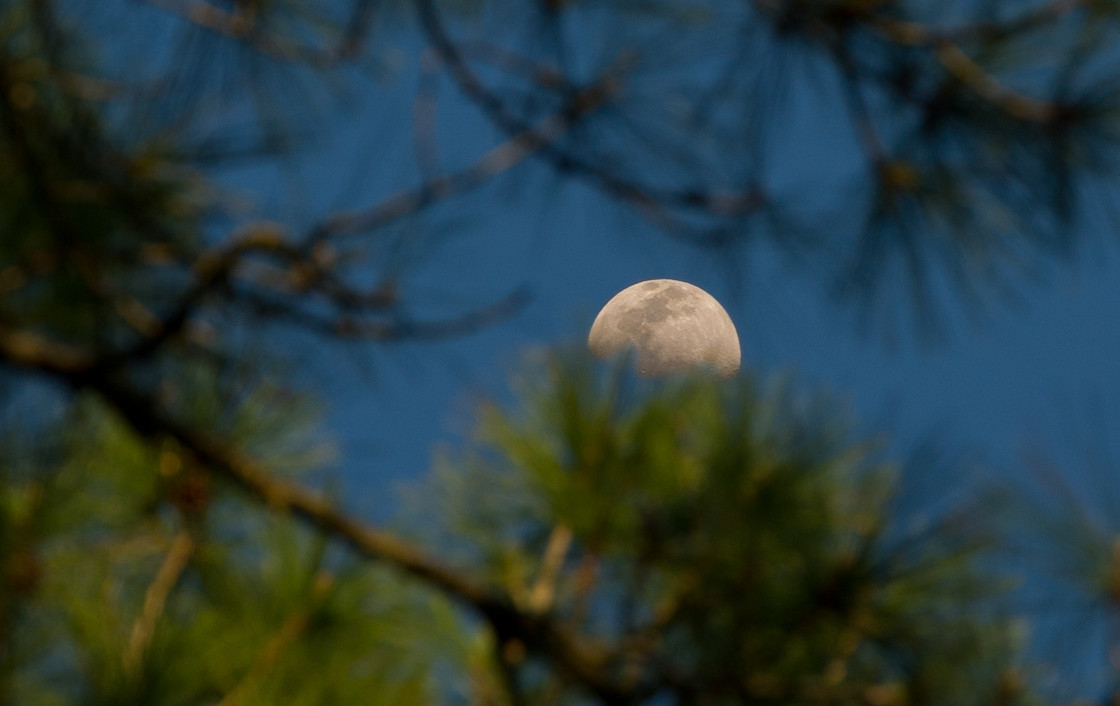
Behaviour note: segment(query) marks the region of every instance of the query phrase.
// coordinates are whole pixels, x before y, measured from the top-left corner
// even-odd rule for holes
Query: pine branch
[[[125,672],[131,675],[137,674],[150,644],[157,624],[163,613],[168,598],[188,564],[195,550],[196,542],[188,530],[182,530],[175,536],[157,573],[146,592],[140,613],[134,623],[127,646],[122,658]]]
[[[538,152],[555,170],[588,180],[613,196],[634,206],[655,224],[674,230],[685,228],[667,210],[672,209],[723,217],[747,215],[763,208],[767,202],[766,194],[756,186],[736,194],[688,188],[684,189],[660,188],[625,178],[605,167],[557,144],[548,144]],[[428,38],[461,91],[476,104],[496,127],[508,135],[516,135],[529,129],[521,119],[512,114],[504,103],[469,66],[459,45],[452,40],[444,25],[434,0],[417,0],[416,4],[421,24]],[[623,66],[608,72],[592,85],[592,89],[583,100],[572,103],[571,110],[573,119],[581,118],[597,108],[610,97],[621,90],[621,81],[627,67]]]
[[[847,49],[843,44],[837,43],[834,49],[834,56],[840,72],[847,105],[860,143],[872,166],[880,172],[890,164],[891,158],[881,137],[859,83],[859,76],[854,63]]]
[[[264,253],[284,253],[291,255],[293,250],[277,227],[254,223],[232,238],[231,242],[197,257],[192,268],[195,282],[179,299],[168,314],[146,328],[145,335],[130,347],[102,354],[97,365],[106,369],[148,358],[157,352],[168,342],[182,332],[206,299],[226,285],[244,259],[250,255]]]
[[[872,30],[888,40],[902,45],[928,48],[943,68],[981,99],[1017,119],[1030,123],[1048,124],[1055,118],[1056,106],[1051,102],[1030,97],[1007,87],[970,57],[961,47],[961,43],[971,39],[995,41],[1043,24],[1057,20],[1074,9],[1088,4],[1088,0],[1057,0],[1028,13],[1021,18],[1004,23],[984,23],[954,30],[939,30],[917,23],[876,15],[868,19],[867,24]]]
[[[936,27],[916,21],[902,20],[876,14],[872,19],[872,24],[900,43],[917,46],[935,46],[946,42],[991,41],[1002,39],[1060,20],[1076,10],[1090,7],[1099,0],[1050,0],[1016,17],[1003,21],[984,21],[956,27]]]
[[[148,4],[161,9],[197,26],[221,36],[244,43],[262,54],[279,61],[305,64],[318,69],[332,69],[351,59],[360,52],[366,37],[369,19],[368,9],[355,12],[338,46],[325,49],[310,46],[292,41],[263,29],[252,5],[241,4],[238,11],[232,12],[202,0],[143,0]]]
[[[328,593],[334,584],[333,576],[325,572],[319,572],[315,577],[305,603],[299,606],[287,616],[280,627],[262,646],[248,672],[240,682],[224,696],[217,706],[239,706],[250,701],[253,688],[272,670],[287,651],[307,630],[313,609]]]
[[[606,99],[609,89],[595,84],[573,95],[568,106],[531,126],[519,126],[510,132],[506,140],[488,151],[471,165],[451,173],[433,177],[418,186],[397,193],[366,209],[332,216],[312,228],[305,240],[312,244],[340,236],[369,232],[406,216],[415,214],[435,203],[477,188],[518,165],[534,154],[554,149],[554,144],[567,133],[576,119],[585,112],[593,109]]]
[[[1035,99],[1015,91],[1003,85],[955,44],[946,42],[938,45],[935,50],[936,57],[945,70],[985,101],[1002,110],[1009,115],[1025,122],[1049,124],[1056,114],[1055,106],[1052,102]]]
[[[556,587],[564,561],[574,537],[572,530],[567,525],[556,525],[550,534],[537,578],[528,596],[528,607],[536,613],[544,613],[550,610],[555,596]]]
[[[454,317],[433,321],[414,320],[396,311],[396,299],[380,291],[361,291],[341,280],[328,244],[320,241],[306,246],[294,246],[277,225],[263,222],[244,227],[228,243],[197,256],[192,266],[194,282],[163,317],[158,317],[137,303],[127,319],[141,335],[135,342],[122,348],[102,351],[91,360],[58,361],[58,365],[108,371],[152,357],[183,332],[209,299],[220,297],[226,305],[247,307],[254,314],[271,317],[332,337],[361,340],[434,340],[470,334],[498,323],[521,309],[530,297],[526,288],[518,288],[493,303]],[[281,277],[276,282],[239,272],[249,258],[266,257],[281,262]],[[299,295],[322,295],[335,310],[327,313],[308,311]],[[46,339],[30,339],[22,333],[20,339],[9,341],[14,353],[25,347],[48,346]],[[55,358],[66,353],[55,349]],[[38,354],[33,349],[29,353],[33,359]]]
[[[383,319],[372,319],[344,314],[339,316],[321,315],[301,308],[298,302],[282,300],[251,292],[238,292],[235,297],[246,304],[254,314],[270,318],[327,337],[348,340],[384,341],[419,340],[431,341],[463,336],[483,330],[507,319],[527,303],[530,296],[526,288],[518,288],[509,294],[488,305],[459,316],[433,321],[415,321],[396,315]]]
[[[15,330],[0,324],[0,356],[8,362],[19,367],[33,369],[61,378],[70,378],[85,374],[96,365],[97,358],[75,348],[54,342],[32,333]]]
[[[93,373],[95,368],[72,365],[73,361],[87,361],[93,358],[61,344],[50,344],[34,336],[14,334],[0,325],[0,358],[20,367],[45,373],[75,388],[95,391],[141,436],[154,439],[172,438],[205,467],[228,481],[272,511],[290,515],[340,541],[366,559],[386,563],[436,589],[486,620],[500,646],[514,641],[522,643],[527,650],[547,657],[575,682],[607,704],[629,704],[638,700],[638,691],[620,686],[606,668],[606,653],[579,640],[548,615],[540,615],[517,607],[505,591],[481,582],[466,573],[443,564],[422,549],[389,532],[370,526],[338,509],[322,495],[300,485],[273,476],[266,468],[238,449],[202,429],[195,428],[173,417],[154,397],[123,380]]]

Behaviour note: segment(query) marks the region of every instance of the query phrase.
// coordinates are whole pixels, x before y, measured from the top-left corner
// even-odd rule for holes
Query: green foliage
[[[744,377],[727,384],[701,377],[661,385],[640,384],[621,367],[602,375],[585,356],[549,357],[539,360],[523,375],[520,402],[507,411],[491,405],[481,412],[477,443],[442,460],[437,478],[421,495],[426,516],[445,518],[446,540],[461,559],[482,566],[528,609],[552,611],[610,647],[619,672],[696,703],[777,703],[985,704],[1013,678],[1019,641],[1012,623],[994,610],[1007,584],[982,568],[987,542],[969,511],[959,510],[931,527],[913,529],[892,507],[901,469],[878,460],[874,444],[854,438],[833,405],[798,394],[785,379],[766,384]],[[528,702],[538,704],[561,687],[544,679]]]
[[[138,436],[95,399],[86,398],[37,434],[46,448],[36,456],[9,443],[4,454],[0,525],[1,606],[4,618],[0,702],[33,706],[63,704],[158,706],[188,704],[413,704],[436,703],[437,664],[457,658],[454,639],[461,621],[441,596],[339,552],[323,537],[286,516],[269,514],[215,481],[173,442],[154,444]],[[239,408],[226,413],[241,445],[250,449],[267,439],[282,440],[273,452],[293,451],[287,462],[321,458],[293,395],[262,384],[243,395]],[[200,415],[214,413],[222,387],[201,374],[190,375],[191,406]]]
[[[901,468],[882,461],[876,445],[853,434],[835,405],[800,394],[787,379],[764,383],[745,376],[728,384],[701,376],[654,384],[634,378],[623,365],[604,371],[582,354],[536,357],[521,377],[517,404],[481,407],[477,437],[466,449],[444,455],[434,477],[412,494],[429,542],[448,560],[504,588],[525,615],[549,615],[593,645],[611,672],[651,703],[983,704],[1028,703],[1020,665],[1021,634],[1000,607],[1007,583],[980,564],[990,554],[984,529],[966,507],[921,525],[894,509]],[[585,703],[587,691],[546,654],[494,636],[429,587],[358,559],[287,514],[265,511],[210,475],[176,444],[140,438],[101,403],[86,397],[36,434],[43,447],[33,453],[10,439],[4,475],[0,544],[4,582],[3,696],[11,703],[116,705],[263,704]],[[242,449],[285,438],[294,458],[323,459],[322,453],[299,453],[319,445],[293,394],[262,382],[234,395],[221,376],[196,372],[175,404],[185,418],[224,417]]]
[[[188,706],[638,703],[914,706],[1034,703],[1022,624],[1036,615],[1012,603],[985,497],[925,519],[900,509],[900,491],[920,470],[887,461],[880,445],[855,433],[835,404],[801,394],[789,380],[687,378],[652,385],[573,353],[538,355],[521,375],[514,405],[483,405],[471,443],[441,456],[399,535],[363,523],[341,497],[308,489],[332,460],[315,400],[288,384],[302,373],[266,351],[303,333],[377,341],[454,335],[491,323],[509,307],[424,326],[398,288],[399,269],[428,257],[424,213],[522,176],[528,159],[630,206],[653,225],[702,245],[754,244],[759,229],[801,263],[816,258],[834,290],[878,296],[893,275],[921,304],[1021,283],[1076,250],[1081,202],[1117,170],[1120,87],[1112,69],[1117,3],[1056,0],[1013,15],[995,1],[969,23],[942,25],[940,3],[603,0],[320,2],[310,0],[162,1],[150,17],[129,4],[28,1],[0,5],[0,392],[0,500],[0,706]],[[418,183],[359,203],[299,204],[300,223],[276,223],[266,206],[232,204],[213,165],[238,158],[271,170],[311,136],[341,133],[360,167],[421,176]],[[1103,521],[1074,503],[1016,510],[1036,524],[1009,543],[1048,551],[1057,581],[1091,605],[1091,618],[1116,619],[1120,593],[1116,508]],[[398,165],[379,141],[370,160],[349,132],[374,133],[367,121],[335,128],[326,89],[368,90],[415,29],[429,46],[411,102],[416,161]],[[809,82],[814,111],[855,128],[843,168],[798,175],[772,171],[773,153],[811,136],[783,133]],[[434,115],[460,115],[436,87],[452,81],[495,130],[449,151]],[[422,233],[408,242],[381,237],[391,229]],[[778,185],[804,178],[809,187],[787,195]],[[114,45],[123,32],[143,49]]]

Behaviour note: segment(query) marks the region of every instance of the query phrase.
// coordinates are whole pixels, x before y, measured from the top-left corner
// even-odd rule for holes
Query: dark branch
[[[431,321],[417,321],[394,313],[375,319],[361,316],[343,315],[334,316],[315,313],[300,307],[298,302],[269,297],[258,292],[238,292],[235,296],[248,304],[254,313],[297,326],[318,334],[342,339],[380,341],[437,340],[456,337],[475,333],[507,319],[521,309],[530,300],[528,289],[518,288],[506,296],[484,307],[453,318]]]
[[[601,104],[609,96],[609,87],[596,84],[572,96],[570,105],[542,120],[534,126],[523,126],[511,132],[507,140],[492,148],[470,166],[454,172],[434,177],[419,186],[395,194],[367,209],[334,216],[313,227],[306,241],[312,244],[332,237],[369,232],[406,216],[414,214],[438,202],[474,189],[516,166],[535,153],[552,149],[555,142],[565,135],[573,123],[579,116]]]
[[[266,468],[240,450],[201,429],[194,428],[171,415],[156,398],[118,377],[96,374],[92,362],[96,358],[64,345],[52,343],[33,335],[0,327],[0,359],[19,367],[44,373],[74,388],[96,391],[139,435],[150,438],[168,437],[175,440],[201,463],[273,511],[289,514],[344,543],[361,556],[393,566],[438,590],[487,620],[499,644],[518,639],[529,650],[549,657],[564,673],[606,703],[625,704],[634,703],[637,694],[618,685],[605,667],[606,654],[583,643],[563,629],[551,617],[517,607],[504,591],[479,581],[430,557],[424,550],[388,532],[370,526],[334,507],[325,497],[295,483],[274,477]]]
[[[279,61],[305,64],[318,69],[331,69],[352,58],[359,53],[368,33],[371,6],[369,2],[358,3],[339,43],[335,47],[327,48],[314,47],[292,41],[263,29],[254,11],[243,9],[233,13],[203,0],[144,0],[150,4],[208,31],[246,44],[262,54]]]
[[[615,197],[636,206],[654,222],[670,220],[663,212],[667,208],[719,216],[740,216],[757,211],[766,204],[766,194],[759,188],[753,187],[741,193],[717,193],[694,189],[664,189],[626,179],[604,167],[556,144],[543,145],[539,152],[556,170],[587,179]],[[459,47],[452,40],[443,24],[433,0],[416,0],[421,22],[429,40],[449,70],[456,83],[466,96],[482,109],[491,122],[506,134],[517,135],[529,129],[524,122],[512,114],[500,98],[488,89],[479,77],[472,71]],[[595,84],[608,94],[618,92],[615,86],[620,80],[621,70],[615,70]],[[596,103],[573,102],[577,118],[589,112],[608,96],[600,96]]]

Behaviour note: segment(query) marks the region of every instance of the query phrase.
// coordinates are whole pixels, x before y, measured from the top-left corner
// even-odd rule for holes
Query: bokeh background
[[[343,507],[372,522],[390,521],[403,507],[397,489],[425,478],[438,451],[463,445],[477,424],[479,403],[512,401],[510,379],[528,351],[581,344],[597,311],[614,293],[642,279],[676,278],[704,287],[726,306],[740,333],[745,368],[761,378],[790,374],[808,389],[829,391],[895,457],[917,459],[926,470],[912,481],[916,507],[975,501],[993,479],[1045,496],[1066,493],[1105,535],[1120,524],[1105,496],[1120,497],[1120,258],[1116,244],[1120,163],[1120,88],[1116,68],[1120,11],[1109,1],[971,2],[640,0],[445,1],[153,0],[141,2],[7,1],[2,6],[4,115],[5,248],[0,265],[6,396],[16,436],[35,436],[35,416],[66,408],[87,379],[20,354],[19,330],[97,349],[129,348],[131,319],[110,294],[116,314],[89,314],[92,332],[36,307],[63,290],[50,267],[35,275],[29,223],[47,222],[59,252],[112,251],[117,241],[91,239],[103,211],[67,211],[53,222],[52,199],[74,204],[127,154],[121,184],[139,174],[167,179],[183,202],[150,232],[191,231],[196,255],[256,233],[278,234],[293,252],[250,264],[213,311],[189,312],[201,340],[217,339],[240,360],[317,397],[337,455],[319,470]],[[1034,649],[1108,638],[1111,621],[1062,619],[1082,604],[1035,578],[1048,604],[1034,628]],[[173,256],[167,275],[120,289],[165,317],[198,270]],[[1091,657],[1074,649],[1070,680],[1080,692],[1104,691],[1111,677],[1105,648]],[[144,194],[111,204],[138,233],[149,227],[159,198]],[[339,280],[296,283],[297,265],[322,256]],[[46,175],[43,197],[32,177],[40,153]],[[142,370],[135,377],[158,388],[159,373]]]

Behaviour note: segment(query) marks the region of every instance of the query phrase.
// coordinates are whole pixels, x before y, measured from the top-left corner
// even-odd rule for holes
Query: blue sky
[[[808,387],[823,387],[850,401],[854,413],[871,428],[884,425],[913,440],[930,430],[944,435],[947,441],[984,452],[1001,465],[1014,466],[1021,445],[1083,413],[1093,401],[1109,402],[1120,388],[1120,327],[1116,326],[1120,304],[1115,261],[1081,262],[1056,274],[1045,287],[1031,293],[1025,305],[1001,306],[987,325],[955,331],[950,338],[930,346],[910,341],[891,347],[874,334],[857,332],[853,312],[834,303],[778,265],[762,266],[744,292],[734,292],[718,262],[669,244],[638,254],[629,252],[628,237],[584,228],[579,222],[586,211],[574,207],[543,246],[549,254],[521,268],[536,297],[516,319],[465,339],[436,344],[399,344],[371,354],[372,379],[330,393],[337,403],[333,418],[345,451],[347,475],[360,486],[385,478],[409,478],[424,470],[433,442],[446,438],[462,423],[471,395],[501,393],[507,372],[527,346],[583,339],[598,308],[617,291],[638,280],[660,277],[683,279],[707,288],[725,303],[740,333],[745,365],[764,374],[793,371]],[[1047,443],[1063,444],[1062,433]]]
[[[582,184],[561,179],[539,162],[532,162],[496,184],[370,236],[357,237],[375,253],[393,239],[408,243],[403,259],[403,296],[422,310],[449,314],[493,301],[519,284],[528,284],[534,300],[512,320],[466,338],[439,343],[408,343],[303,349],[331,406],[330,427],[341,443],[341,470],[355,488],[377,498],[378,512],[392,509],[384,486],[424,473],[435,444],[454,439],[470,425],[471,399],[504,394],[509,374],[526,348],[583,339],[597,310],[616,292],[639,280],[662,277],[684,279],[707,289],[726,305],[741,335],[745,365],[762,374],[794,372],[807,388],[824,388],[847,400],[867,430],[889,429],[901,447],[934,430],[948,444],[977,451],[999,468],[1014,473],[1022,446],[1048,436],[1047,446],[1066,445],[1071,434],[1054,423],[1076,419],[1088,405],[1102,402],[1112,427],[1120,420],[1120,405],[1109,402],[1120,392],[1119,261],[1111,234],[1098,223],[1084,226],[1086,247],[1069,263],[1056,264],[1043,285],[1026,288],[1024,303],[995,302],[989,322],[978,326],[957,321],[946,340],[925,345],[905,326],[893,345],[885,343],[882,325],[865,331],[856,325],[857,308],[828,300],[825,286],[804,269],[791,268],[764,246],[728,254],[693,249],[660,233],[625,208]],[[357,207],[418,182],[411,122],[421,44],[405,35],[384,53],[393,69],[374,82],[359,82],[343,107],[316,107],[328,129],[281,170],[269,166],[228,175],[264,213],[297,226],[327,209]],[[791,116],[776,154],[772,182],[790,204],[815,204],[819,188],[858,190],[864,179],[849,127],[817,112],[829,85],[814,80],[790,92]],[[501,138],[449,81],[442,81],[437,96],[441,156],[446,165],[465,164]]]
[[[437,343],[313,344],[288,336],[269,340],[306,363],[307,378],[328,403],[327,429],[338,440],[348,503],[378,518],[392,514],[396,485],[421,478],[439,444],[454,443],[470,430],[472,404],[481,397],[506,398],[509,376],[527,348],[584,340],[596,312],[614,293],[639,280],[668,277],[695,283],[722,300],[740,332],[744,365],[760,375],[794,373],[807,390],[828,390],[848,405],[864,431],[889,433],[900,456],[931,433],[947,450],[971,453],[997,475],[1024,476],[1023,452],[1041,447],[1050,450],[1071,483],[1093,494],[1120,466],[1120,254],[1103,221],[1082,225],[1085,247],[1068,263],[1056,263],[1041,286],[1026,288],[1022,304],[995,303],[988,323],[978,326],[954,322],[948,338],[927,346],[905,327],[893,346],[885,344],[882,327],[860,331],[854,307],[830,301],[823,283],[763,246],[721,253],[693,249],[657,231],[628,210],[581,183],[559,179],[547,166],[534,161],[486,188],[373,234],[353,238],[378,263],[396,242],[405,301],[432,315],[449,315],[483,305],[525,283],[534,299],[513,319],[468,337]],[[313,114],[314,141],[283,163],[228,171],[222,178],[250,205],[246,218],[262,215],[301,228],[328,210],[366,205],[419,182],[412,123],[422,44],[415,35],[396,33],[381,37],[381,67],[373,79],[355,81],[345,101],[335,103],[294,90],[285,98]],[[789,120],[773,136],[771,185],[795,211],[815,209],[825,197],[856,193],[866,180],[848,122],[818,108],[837,99],[827,81],[813,80],[788,89]],[[468,163],[502,138],[446,78],[437,90],[438,141],[447,168]],[[1107,468],[1093,479],[1085,466],[1096,453]],[[961,478],[945,476],[944,486],[958,484]],[[946,486],[947,495],[969,491]]]

